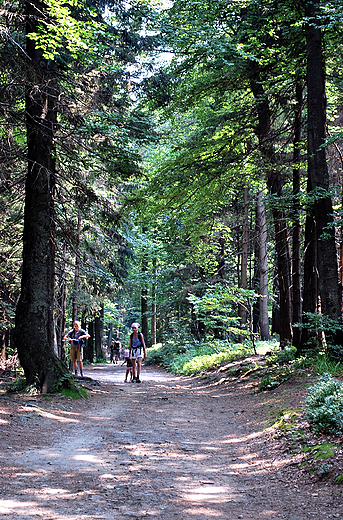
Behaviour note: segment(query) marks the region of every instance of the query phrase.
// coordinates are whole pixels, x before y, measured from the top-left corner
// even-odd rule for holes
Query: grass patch
[[[296,428],[297,424],[293,421],[296,419],[301,415],[301,410],[299,409],[290,409],[292,410],[287,410],[279,411],[277,415],[278,415],[278,419],[276,421],[272,426],[272,428],[277,428],[284,432],[288,430],[292,430]]]
[[[339,474],[334,480],[334,484],[341,485],[343,484],[343,474]]]
[[[213,340],[205,342],[197,342],[189,341],[169,341],[164,344],[157,344],[148,350],[148,355],[147,364],[158,364],[162,365],[170,371],[177,374],[189,375],[190,376],[200,374],[206,371],[241,358],[247,357],[253,353],[253,348],[251,344],[230,344],[226,341],[217,340]]]
[[[62,395],[63,395],[68,398],[78,400],[76,399],[84,398],[88,398],[88,395],[85,389],[79,386],[76,386],[69,389],[65,388],[64,388],[58,392]]]
[[[314,446],[312,447],[305,447],[300,450],[304,453],[312,453],[314,459],[319,460],[323,459],[327,459],[335,455],[335,451],[339,448],[337,446],[331,443],[322,443],[324,444]]]
[[[342,375],[343,371],[343,367],[342,363],[336,360],[329,357],[327,353],[319,354],[314,358],[311,359],[311,364],[317,375],[323,376],[327,374],[331,374],[333,376],[337,376]]]

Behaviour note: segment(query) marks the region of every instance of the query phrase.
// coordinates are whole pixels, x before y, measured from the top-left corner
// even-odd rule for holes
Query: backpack
[[[138,338],[141,344],[139,347],[136,348],[143,348],[143,337],[142,333],[138,332]],[[130,336],[130,337],[132,341],[133,335],[133,334],[132,332]]]

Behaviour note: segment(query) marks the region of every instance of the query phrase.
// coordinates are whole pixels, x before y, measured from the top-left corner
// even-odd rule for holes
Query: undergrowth
[[[170,340],[163,345],[159,343],[148,350],[148,355],[147,364],[160,364],[170,371],[177,374],[182,374],[191,376],[199,374],[214,367],[221,366],[221,364],[233,361],[237,359],[247,357],[253,353],[253,348],[251,344],[230,344],[226,341],[218,340],[213,340],[205,342],[186,341],[182,342]]]
[[[315,433],[322,433],[329,432],[337,434],[341,434],[343,429],[343,383],[335,379],[329,374],[320,378],[317,384],[309,388],[310,392],[305,401],[306,411],[306,416],[312,426]]]

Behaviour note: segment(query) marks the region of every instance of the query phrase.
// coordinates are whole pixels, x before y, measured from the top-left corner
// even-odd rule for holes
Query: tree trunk
[[[244,199],[244,217],[242,237],[242,252],[241,273],[240,288],[247,290],[247,278],[248,256],[248,251],[249,229],[249,204],[248,200],[249,192],[249,188],[245,186],[243,195]],[[247,310],[246,306],[240,305],[239,309],[241,321],[241,325],[246,325],[247,323],[248,310]]]
[[[112,343],[113,333],[113,322],[110,322],[108,325],[108,330],[107,345],[110,347]]]
[[[6,331],[4,328],[1,332],[1,336],[0,355],[0,361],[4,362],[6,358]]]
[[[141,290],[141,331],[145,339],[146,345],[150,347],[150,339],[148,336],[148,298],[147,289],[144,285]],[[145,254],[142,261],[142,272],[143,282],[145,286],[145,281],[144,279],[147,271],[147,267],[148,263]],[[145,227],[143,227],[143,234],[149,230]]]
[[[146,288],[142,288],[141,293],[141,331],[145,339],[147,346],[149,346],[150,340],[149,342],[148,333],[148,313],[147,294],[147,290]]]
[[[302,83],[297,79],[296,86],[296,103],[294,121],[294,128],[293,177],[293,194],[294,200],[293,207],[292,254],[292,310],[293,308],[292,321],[293,324],[300,323],[302,318],[301,299],[301,235],[300,212],[300,165],[300,147],[301,137],[302,115]],[[293,330],[293,345],[298,349],[301,342],[301,328],[296,326]]]
[[[66,369],[54,353],[54,314],[55,236],[54,192],[55,188],[55,156],[54,133],[56,127],[57,105],[59,94],[56,78],[56,66],[54,61],[43,59],[41,50],[36,48],[34,42],[27,38],[26,43],[26,52],[30,61],[26,89],[26,101],[27,154],[28,166],[25,190],[24,226],[23,235],[23,260],[21,292],[16,311],[15,324],[15,342],[22,367],[28,384],[36,384],[38,388],[44,391],[53,390],[59,378],[65,373]],[[41,0],[26,1],[26,33],[35,32],[45,6]]]
[[[319,0],[306,2],[305,15],[309,20],[305,28],[307,52],[307,94],[308,116],[307,134],[308,142],[308,193],[319,189],[322,193],[318,194],[319,199],[314,202],[312,210],[315,232],[317,243],[318,280],[319,284],[320,304],[321,313],[334,319],[339,319],[341,315],[338,280],[337,254],[335,243],[335,233],[333,223],[333,211],[331,198],[327,192],[329,188],[329,177],[325,149],[323,145],[325,141],[326,113],[325,72],[319,14]]]
[[[152,294],[151,315],[151,344],[154,345],[156,344],[156,325],[157,321],[156,312],[157,311],[156,300],[156,260],[154,257],[153,262],[153,273],[154,279],[152,285]]]
[[[66,244],[64,241],[63,248],[62,259],[62,263],[60,271],[58,278],[56,296],[56,331],[58,354],[59,359],[63,362],[65,362],[65,345],[63,339],[65,332],[65,322],[66,306],[67,290],[66,257]]]
[[[272,334],[280,334],[280,293],[278,285],[278,278],[277,269],[274,265],[273,284],[273,298],[272,319],[271,330]]]
[[[80,251],[79,247],[81,234],[82,221],[80,212],[78,212],[77,230],[76,245],[75,266],[74,277],[73,288],[72,311],[72,319],[73,323],[78,320],[78,294],[79,290],[80,268],[81,260],[80,255]]]
[[[265,167],[267,174],[267,183],[270,194],[273,196],[272,209],[275,233],[275,247],[277,255],[278,279],[280,295],[280,346],[284,346],[292,341],[291,314],[291,301],[290,290],[291,284],[289,239],[286,218],[283,210],[277,200],[283,198],[281,174],[275,164],[275,158],[272,140],[270,107],[261,82],[257,66],[254,62],[251,66],[254,76],[250,83],[252,91],[257,103],[257,107],[258,123],[256,131],[259,140],[260,150],[265,163]]]
[[[96,317],[94,321],[94,327],[95,335],[94,333],[95,343],[95,351],[97,359],[101,359],[103,356],[102,348],[103,326],[104,309],[102,304],[102,307],[100,316]]]
[[[258,197],[256,214],[259,233],[258,239],[259,249],[258,247],[259,257],[259,281],[260,279],[259,288],[259,292],[260,296],[259,301],[259,312],[260,330],[261,340],[270,340],[268,310],[268,267],[267,244],[267,228],[265,208],[263,200],[263,196],[262,192],[259,192]]]
[[[94,353],[95,349],[94,348],[95,326],[95,322],[93,321],[89,323],[87,328],[85,327],[81,327],[88,331],[89,335],[90,333],[90,339],[89,337],[86,341],[86,345],[83,350],[83,354],[84,360],[88,361],[91,363],[95,362],[94,361]],[[100,357],[102,357],[102,353],[101,351]]]

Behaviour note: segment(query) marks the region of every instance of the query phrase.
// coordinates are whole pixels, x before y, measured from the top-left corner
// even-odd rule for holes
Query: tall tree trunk
[[[107,343],[108,347],[110,347],[112,343],[113,333],[113,322],[110,322],[108,325],[108,332]]]
[[[154,257],[153,262],[153,277],[154,277],[152,285],[152,294],[151,315],[151,344],[154,345],[156,344],[156,330],[157,318],[156,314],[157,310],[156,299],[156,289],[157,291],[156,282],[156,260]]]
[[[1,335],[0,342],[1,340],[0,349],[0,361],[4,362],[6,358],[6,331],[7,330],[3,329],[1,331]]]
[[[95,330],[95,322],[91,321],[86,328],[86,326],[81,327],[88,331],[89,335],[90,333],[90,339],[89,337],[86,341],[86,345],[83,350],[83,354],[84,360],[88,361],[91,363],[95,362],[94,361],[94,354],[95,350],[94,346]],[[100,357],[102,358],[102,351],[99,356]]]
[[[245,187],[243,192],[244,204],[244,216],[242,238],[242,252],[241,273],[240,288],[247,290],[247,278],[248,256],[248,251],[249,229],[249,203],[248,199],[249,195],[249,188]],[[240,311],[241,325],[246,325],[247,321],[248,311],[246,307],[240,304],[239,311]]]
[[[259,140],[260,150],[265,163],[265,167],[267,174],[267,183],[270,194],[273,196],[272,209],[275,233],[275,247],[277,255],[278,279],[280,298],[280,343],[282,347],[292,342],[291,313],[291,300],[290,289],[291,285],[289,240],[286,217],[277,200],[283,197],[282,187],[283,183],[279,169],[275,164],[275,157],[272,139],[271,124],[271,116],[269,104],[262,85],[257,64],[253,63],[251,67],[253,73],[253,77],[250,82],[251,89],[257,103],[257,107],[258,123],[256,131]]]
[[[62,263],[58,277],[56,295],[56,335],[58,352],[58,356],[61,361],[65,363],[65,345],[63,339],[65,332],[65,325],[66,303],[67,296],[66,253],[66,244],[64,241],[63,248],[62,259]]]
[[[81,233],[82,224],[81,215],[80,210],[78,213],[76,244],[75,266],[73,287],[72,308],[72,321],[73,323],[78,320],[78,299],[80,272],[80,266],[81,262],[80,253],[80,248],[79,248]]]
[[[147,346],[150,346],[150,339],[148,336],[148,295],[146,286],[143,286],[141,290],[141,331],[145,339]],[[143,281],[147,270],[147,259],[144,255],[142,262],[142,268]],[[146,233],[148,230],[144,226],[143,233]],[[145,280],[144,283],[145,285]]]
[[[267,244],[267,228],[265,208],[263,200],[263,193],[259,191],[257,203],[257,218],[259,234],[258,238],[259,248],[259,265],[260,267],[259,272],[260,276],[259,291],[260,296],[259,301],[259,312],[260,330],[261,340],[270,340],[268,310],[268,267]]]
[[[94,323],[94,339],[95,351],[97,359],[101,359],[103,357],[102,348],[102,341],[103,321],[103,307],[102,309],[102,315],[99,316],[95,318]]]
[[[55,62],[43,59],[41,50],[36,48],[35,43],[27,37],[26,44],[26,52],[29,60],[26,90],[26,101],[27,154],[28,166],[25,189],[24,227],[23,234],[23,260],[21,292],[16,311],[15,324],[15,342],[28,385],[35,384],[44,391],[52,390],[60,377],[65,373],[66,369],[54,353],[54,313],[55,233],[54,193],[55,189],[55,155],[54,134],[57,118],[57,104],[59,93],[56,78],[56,69]],[[40,0],[25,1],[26,15],[26,34],[36,31],[40,19],[45,10],[44,3]]]
[[[149,346],[150,340],[149,342],[148,333],[148,311],[147,294],[147,290],[146,288],[142,288],[141,293],[141,331],[145,339],[147,346]]]
[[[293,208],[292,253],[292,307],[293,311],[292,318],[292,324],[301,323],[302,316],[301,293],[301,235],[300,212],[300,158],[301,129],[302,123],[302,95],[303,89],[300,80],[296,81],[296,102],[294,120],[294,140],[293,144],[294,148],[293,155],[293,195],[294,199]],[[296,326],[293,330],[293,345],[298,349],[301,342],[301,328]]]
[[[318,277],[321,313],[334,319],[341,318],[338,278],[337,253],[335,243],[335,234],[333,222],[333,211],[331,198],[327,192],[329,188],[329,177],[324,144],[326,133],[326,106],[325,73],[319,12],[319,0],[305,2],[305,15],[309,21],[305,28],[307,52],[307,95],[308,117],[307,133],[308,149],[308,193],[319,189],[322,193],[318,194],[319,199],[314,202],[312,210],[313,221],[310,225],[315,227],[315,237],[317,241],[317,255]],[[309,254],[310,248],[305,253]]]

